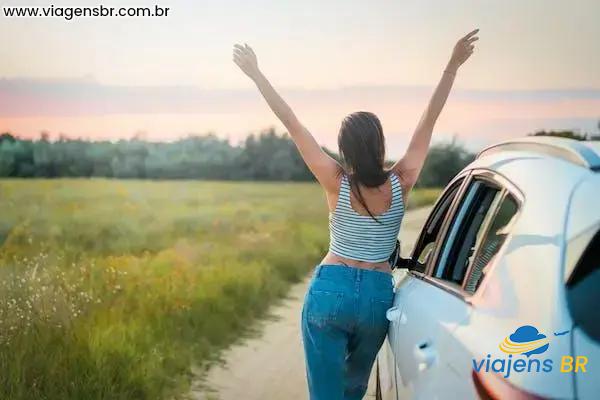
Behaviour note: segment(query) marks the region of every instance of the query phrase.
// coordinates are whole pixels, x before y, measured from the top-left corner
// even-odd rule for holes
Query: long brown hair
[[[371,217],[377,220],[368,207],[360,190],[360,183],[368,188],[379,187],[387,181],[390,172],[384,169],[385,157],[385,139],[380,121],[376,115],[370,112],[361,111],[350,114],[343,119],[338,136],[338,142],[339,152],[346,170],[352,192]]]

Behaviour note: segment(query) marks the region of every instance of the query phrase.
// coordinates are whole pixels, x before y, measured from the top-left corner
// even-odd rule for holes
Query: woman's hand
[[[448,68],[451,72],[455,72],[472,54],[475,47],[474,42],[480,39],[476,35],[480,29],[475,29],[459,40],[455,46],[449,63]]]
[[[257,62],[257,58],[251,47],[246,44],[242,45],[236,44],[233,50],[233,60],[244,73],[250,78],[254,81],[260,75],[260,71]]]

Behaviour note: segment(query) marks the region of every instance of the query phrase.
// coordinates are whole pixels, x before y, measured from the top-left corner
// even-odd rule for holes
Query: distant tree
[[[38,141],[45,142],[49,142],[50,138],[50,136],[49,132],[45,131],[41,131],[40,134],[40,140]]]
[[[58,163],[54,161],[59,161],[61,156],[61,150],[60,146],[50,142],[47,137],[42,137],[41,139],[33,143],[33,163],[35,167],[35,176],[42,177],[55,177],[63,175],[67,175],[57,169]]]
[[[417,183],[418,187],[444,187],[458,173],[468,164],[475,159],[475,154],[470,152],[454,139],[448,143],[436,143],[431,146],[426,160]]]
[[[7,132],[8,133],[4,133],[0,134],[0,143],[7,141],[13,143],[16,141],[16,138],[9,133]]]
[[[130,141],[122,140],[119,141],[117,147],[117,151],[115,152],[111,161],[111,165],[114,177],[121,178],[146,178],[145,163],[145,159],[148,154],[147,143],[135,139]]]
[[[12,141],[6,138],[3,134],[0,138],[0,176],[12,176],[14,172],[16,164],[15,161],[15,154],[13,149],[14,145],[14,137]]]
[[[312,175],[304,163],[294,144],[287,135],[278,135],[273,128],[262,132],[258,135],[252,135],[248,136],[236,161],[236,165],[234,175],[242,179],[277,180],[313,180]]]
[[[546,136],[557,137],[568,138],[583,141],[588,139],[587,135],[583,134],[577,133],[571,130],[549,131],[541,130],[529,135],[532,136]]]
[[[16,140],[10,150],[10,154],[0,154],[0,158],[9,157],[14,157],[14,167],[11,174],[6,176],[27,177],[35,176],[35,172],[36,170],[33,158],[33,142],[28,140]]]

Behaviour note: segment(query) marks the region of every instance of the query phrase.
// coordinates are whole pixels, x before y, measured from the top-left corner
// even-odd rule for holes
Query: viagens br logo
[[[529,325],[525,325],[517,328],[512,334],[505,337],[498,347],[508,357],[498,358],[494,358],[489,354],[484,358],[479,360],[475,359],[472,360],[473,368],[476,372],[487,372],[500,373],[507,379],[512,373],[548,373],[552,371],[554,366],[554,361],[550,358],[543,358],[531,357],[537,355],[541,355],[549,349],[551,340],[544,334],[540,332],[536,327]],[[560,360],[560,373],[575,372],[585,373],[588,360],[586,356],[579,356],[563,355]],[[553,339],[567,335],[570,331],[555,332]]]

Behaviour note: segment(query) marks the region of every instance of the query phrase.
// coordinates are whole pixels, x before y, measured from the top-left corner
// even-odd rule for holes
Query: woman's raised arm
[[[276,91],[258,67],[257,58],[254,52],[247,44],[243,45],[235,44],[233,52],[233,60],[240,68],[256,85],[270,107],[286,128],[292,138],[305,162],[311,171],[327,192],[336,193],[338,189],[337,179],[338,163],[326,153],[322,149],[308,130],[303,126],[289,106]]]
[[[405,154],[392,168],[401,178],[404,191],[407,194],[417,181],[428,152],[432,133],[435,124],[445,104],[453,84],[458,68],[470,57],[474,50],[474,42],[478,40],[477,34],[479,30],[477,29],[469,33],[458,41],[454,48],[450,61],[449,61],[426,109],[421,118],[412,138]]]

